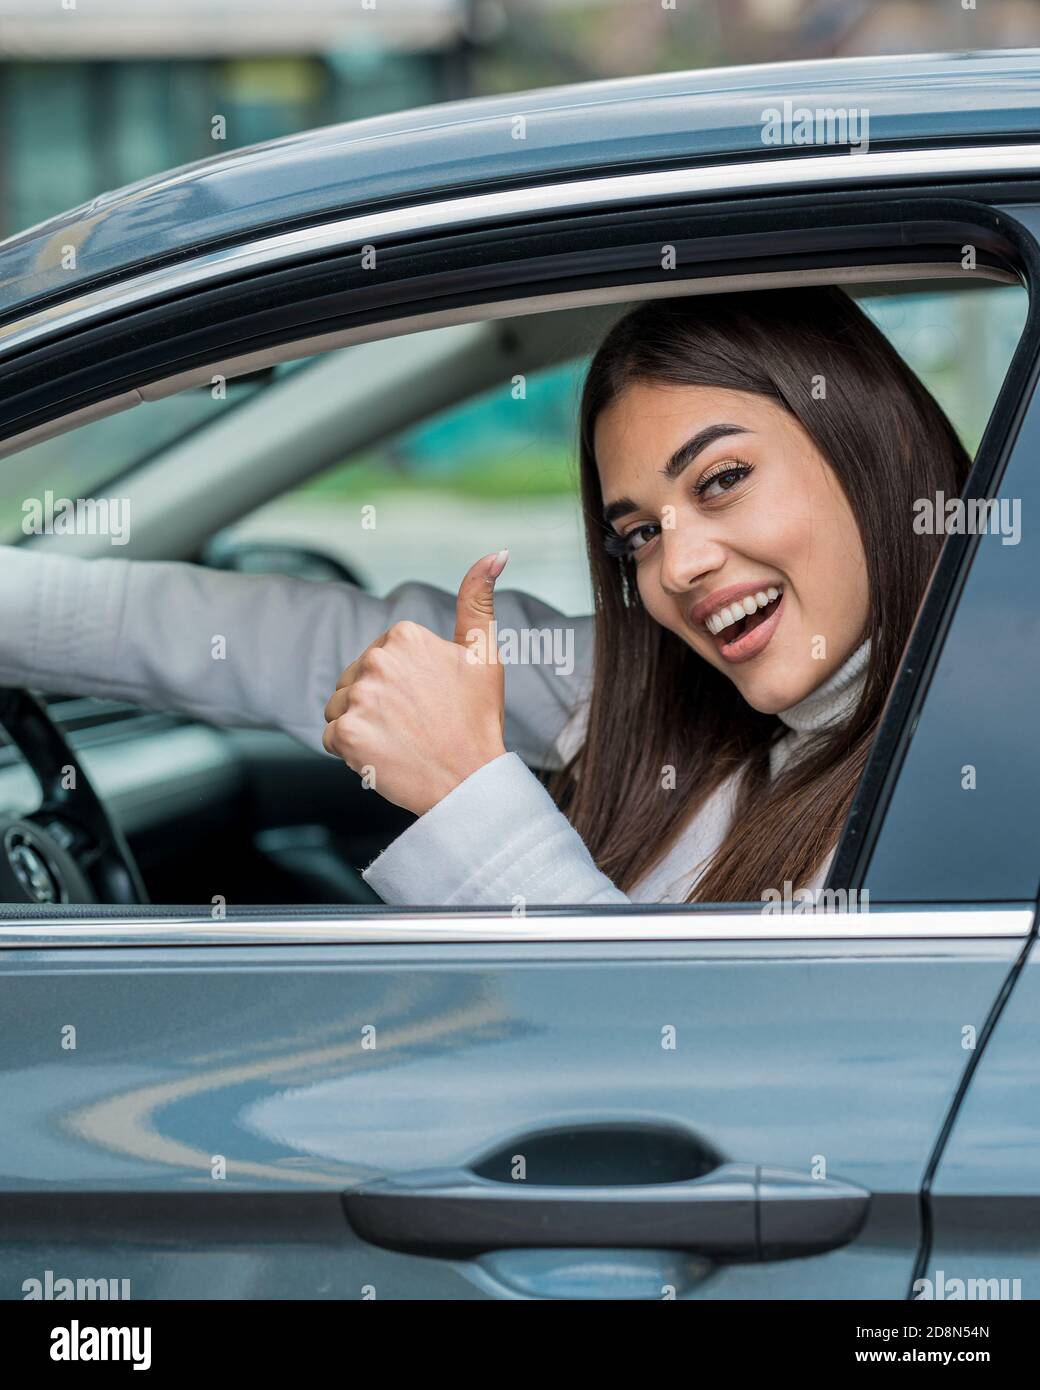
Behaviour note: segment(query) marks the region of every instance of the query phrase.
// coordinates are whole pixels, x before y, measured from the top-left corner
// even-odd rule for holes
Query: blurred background
[[[792,59],[1029,46],[1040,41],[1040,0],[595,0],[156,0],[0,0],[0,236],[6,236],[122,185],[188,162],[320,126],[449,100],[615,76]],[[403,553],[411,576],[452,588],[473,557],[506,543],[514,547],[508,582],[572,612],[588,611],[589,591],[575,492],[576,419],[584,359],[533,376],[520,404],[506,388],[465,402],[295,490],[232,528],[234,538],[308,544],[335,555],[379,593],[400,580]],[[969,450],[977,446],[1025,318],[1026,291],[992,286],[979,295],[936,291],[864,298],[863,304],[948,411]],[[216,411],[240,404],[266,383],[232,382],[227,406],[214,405],[208,392],[188,392],[37,445],[0,469],[0,541],[16,538],[28,479],[43,476],[56,491],[94,489],[204,426]],[[393,524],[360,534],[356,514],[363,503],[377,503]],[[225,117],[225,139],[214,140],[212,117]]]
[[[457,98],[593,79],[728,64],[802,58],[1029,46],[1040,36],[1039,0],[962,0],[664,0],[583,0],[156,0],[0,0],[0,236],[6,236],[113,188],[183,163],[313,127]],[[211,113],[226,116],[226,139],[212,138]]]

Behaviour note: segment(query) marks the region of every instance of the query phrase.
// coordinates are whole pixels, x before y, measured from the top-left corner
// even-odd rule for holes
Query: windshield
[[[11,544],[37,532],[41,519],[61,512],[63,499],[75,502],[102,491],[167,447],[180,441],[213,420],[215,395],[209,386],[144,403],[83,425],[0,460],[0,543]],[[241,403],[257,394],[275,373],[225,382],[224,409]]]

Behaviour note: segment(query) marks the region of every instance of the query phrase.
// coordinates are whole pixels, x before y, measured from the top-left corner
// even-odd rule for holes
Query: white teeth
[[[782,589],[771,585],[765,589],[757,591],[705,618],[705,625],[710,633],[715,635],[744,617],[749,616],[779,597]]]

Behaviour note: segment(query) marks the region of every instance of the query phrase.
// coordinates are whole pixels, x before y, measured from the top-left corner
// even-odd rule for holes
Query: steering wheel
[[[23,819],[0,815],[0,902],[41,904],[146,903],[148,899],[138,868],[124,837],[108,813],[73,751],[41,702],[24,689],[0,688],[0,723],[25,760],[43,790],[41,807]]]

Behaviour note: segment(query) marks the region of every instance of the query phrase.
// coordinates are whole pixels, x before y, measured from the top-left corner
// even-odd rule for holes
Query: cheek
[[[783,571],[804,563],[813,551],[814,538],[820,526],[830,524],[833,509],[829,506],[821,512],[821,498],[816,494],[801,470],[786,464],[770,469],[755,492],[752,505],[742,510],[735,526],[735,534],[743,551]]]
[[[761,507],[734,536],[733,543],[740,553],[751,560],[782,573],[790,574],[792,570],[807,563],[812,557],[814,531],[811,515],[807,509],[781,504],[775,507]]]
[[[657,618],[657,613],[662,597],[659,584],[650,582],[649,575],[650,567],[645,564],[635,569],[635,583],[643,606],[651,616]]]
[[[821,497],[813,507],[778,531],[775,551],[777,561],[789,574],[795,585],[801,605],[812,613],[815,621],[829,629],[863,619],[867,594],[865,558],[858,529],[850,511],[829,497]]]
[[[785,463],[770,470],[751,500],[753,504],[742,509],[734,521],[732,541],[744,554],[793,577],[800,571],[804,575],[823,555],[841,522],[833,498],[824,492],[821,479],[805,475],[805,469]]]
[[[643,606],[650,617],[662,626],[674,631],[679,631],[681,627],[676,610],[675,601],[662,588],[659,577],[659,566],[655,563],[654,556],[649,558],[636,567],[636,586]]]
[[[869,610],[869,590],[866,559],[858,529],[852,523],[843,531],[835,530],[835,544],[831,556],[831,589],[830,602],[835,614],[835,622],[840,627],[858,627],[866,620]]]

